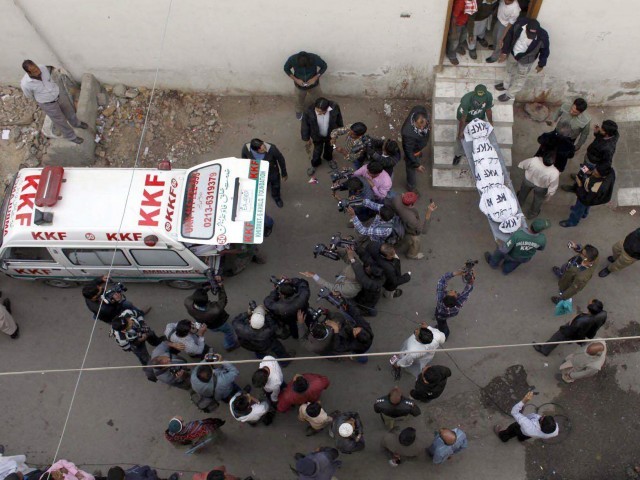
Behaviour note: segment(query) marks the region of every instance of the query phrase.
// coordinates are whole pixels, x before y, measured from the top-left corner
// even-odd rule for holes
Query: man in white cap
[[[254,310],[250,310],[235,317],[232,322],[233,327],[239,342],[242,347],[250,351],[254,352],[257,358],[262,358],[268,355],[272,355],[277,358],[285,358],[295,356],[295,351],[291,351],[287,352],[285,348],[276,336],[276,323],[272,317],[265,309],[263,305],[259,305]],[[289,362],[281,362],[281,367],[286,367]]]
[[[364,449],[365,443],[363,433],[363,427],[358,413],[354,412],[336,412],[332,414],[333,420],[330,432],[330,436],[336,439],[336,447],[341,453],[350,454]]]

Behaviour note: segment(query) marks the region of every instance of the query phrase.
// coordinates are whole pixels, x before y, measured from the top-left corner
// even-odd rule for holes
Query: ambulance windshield
[[[217,164],[208,164],[189,173],[186,180],[182,208],[181,237],[197,240],[212,240],[215,231],[216,211],[221,170],[221,166]]]

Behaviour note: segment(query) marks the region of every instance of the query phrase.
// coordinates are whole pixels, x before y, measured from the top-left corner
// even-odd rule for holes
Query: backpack
[[[385,239],[385,243],[393,245],[397,244],[405,235],[405,228],[400,217],[396,215],[391,221],[390,221],[383,224],[392,228],[392,233]]]

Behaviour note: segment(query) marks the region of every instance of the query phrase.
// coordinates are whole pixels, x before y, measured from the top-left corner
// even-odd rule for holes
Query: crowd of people
[[[233,316],[226,311],[228,300],[224,279],[218,274],[183,300],[188,318],[167,324],[160,336],[144,321],[151,308],[137,307],[125,297],[123,285],[102,277],[86,285],[81,292],[94,319],[109,324],[115,344],[136,356],[147,379],[185,390],[201,412],[220,416],[187,421],[178,414],[169,420],[163,435],[171,443],[199,449],[214,439],[228,418],[255,427],[270,427],[279,416],[295,410],[307,436],[327,433],[317,450],[306,454],[292,452],[293,468],[299,479],[332,479],[345,457],[365,449],[365,427],[358,411],[338,409],[321,398],[332,382],[324,375],[307,372],[285,373],[297,354],[283,342],[289,338],[308,354],[320,356],[322,361],[353,362],[364,369],[376,334],[369,320],[377,315],[380,300],[392,302],[403,294],[402,286],[412,281],[411,271],[403,271],[401,255],[411,262],[423,259],[422,238],[429,230],[437,204],[429,200],[421,213],[417,176],[424,173],[431,125],[428,107],[419,104],[410,110],[401,130],[401,142],[376,137],[362,120],[345,124],[339,104],[323,96],[319,83],[328,66],[319,55],[301,51],[287,59],[283,69],[295,85],[295,115],[300,122],[300,135],[311,158],[307,174],[313,178],[325,159],[332,173],[331,191],[354,233],[348,236],[333,235],[329,244],[316,244],[313,254],[343,263],[330,281],[311,271],[300,272],[300,277],[272,277],[273,288],[262,301]],[[391,359],[390,377],[397,383],[404,374],[416,382],[406,397],[396,384],[385,396],[360,404],[380,415],[380,424],[365,426],[385,430],[381,445],[392,468],[410,459],[424,457],[439,465],[469,447],[466,433],[456,426],[441,426],[432,438],[410,424],[410,418],[422,415],[421,406],[440,397],[453,373],[447,366],[432,364],[436,352],[452,334],[448,321],[458,315],[474,293],[475,262],[468,262],[456,270],[443,273],[434,288],[433,322],[419,322]],[[562,105],[553,117],[554,130],[539,136],[540,150],[517,166],[526,172],[517,196],[529,222],[484,258],[489,265],[507,275],[545,249],[550,221],[539,218],[544,202],[554,195],[569,160],[588,142],[591,121],[586,100],[578,98]],[[537,59],[539,72],[549,57],[549,36],[538,23],[521,14],[521,3],[514,0],[455,1],[446,54],[454,66],[466,48],[475,59],[477,43],[493,50],[488,63],[507,61],[507,78],[495,88],[505,91],[498,100],[509,101],[518,92]],[[571,184],[560,187],[576,194],[576,201],[562,227],[573,227],[588,216],[590,207],[608,202],[616,179],[612,164],[619,135],[614,120],[593,127],[594,137]],[[593,298],[586,309],[550,337],[549,342],[568,340],[581,343],[578,351],[567,356],[560,368],[562,381],[569,383],[596,374],[605,364],[607,344],[596,336],[608,317],[602,300]],[[574,255],[552,272],[558,277],[558,292],[550,298],[560,308],[572,310],[571,299],[588,286],[600,260],[597,247],[569,242]],[[513,424],[493,429],[501,441],[553,438],[561,428],[553,416],[521,413],[534,394],[530,390],[512,409]],[[269,162],[268,184],[276,207],[283,208],[281,180],[287,181],[286,160],[275,144],[255,138],[242,146],[241,157]],[[462,97],[455,115],[459,123],[453,163],[457,164],[464,155],[462,140],[465,125],[477,118],[492,122],[493,97],[482,84]],[[40,96],[40,83],[48,82],[47,71],[26,60],[23,88],[47,105],[46,111],[56,123],[76,123],[65,107]],[[640,260],[640,232],[639,228],[614,245],[609,264],[598,273],[603,278]],[[244,349],[262,361],[251,373],[251,384],[240,385],[240,369],[208,344],[214,332],[221,334],[224,352]],[[93,480],[93,476],[62,459],[44,471],[9,474],[8,480],[35,480],[48,472],[57,480]],[[107,480],[158,478],[151,467],[111,468]],[[18,331],[6,301],[0,311],[3,332],[17,339]],[[222,466],[194,476],[194,480],[237,479]],[[404,155],[406,192],[393,190],[395,170]],[[312,309],[310,279],[321,288],[318,298],[326,304]],[[533,345],[537,352],[549,356],[557,344]],[[451,290],[448,283],[457,276],[465,284],[462,291]],[[340,169],[333,150],[343,157],[348,167]],[[68,124],[64,137],[77,142]],[[533,201],[527,210],[523,208],[533,190]]]

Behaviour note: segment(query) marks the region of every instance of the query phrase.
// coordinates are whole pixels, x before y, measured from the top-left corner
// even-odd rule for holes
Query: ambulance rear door
[[[178,240],[190,244],[221,245],[233,243],[260,244],[263,240],[267,178],[269,165],[266,161],[232,158],[225,158],[201,164],[187,170],[180,208]]]

